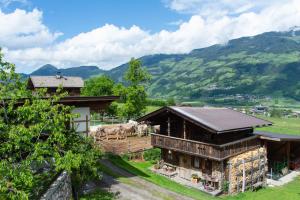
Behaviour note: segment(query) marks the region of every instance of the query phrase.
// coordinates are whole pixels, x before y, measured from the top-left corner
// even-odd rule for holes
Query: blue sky
[[[251,36],[269,31],[286,31],[291,27],[300,25],[300,0],[158,0],[0,0],[0,45],[7,60],[16,64],[18,72],[24,72],[28,73],[47,63],[64,68],[85,65],[96,65],[103,69],[110,69],[126,62],[132,57],[140,57],[146,55],[160,53],[187,53],[194,49],[206,47],[215,44],[225,44],[228,40],[244,36]]]
[[[117,26],[123,26],[128,28],[134,25],[138,25],[142,28],[151,32],[158,31],[162,29],[174,30],[176,27],[171,23],[181,20],[188,20],[190,14],[181,14],[168,9],[164,3],[160,0],[86,0],[32,0],[30,1],[17,1],[13,2],[2,10],[7,13],[12,12],[17,8],[20,8],[29,11],[35,8],[43,11],[43,22],[52,30],[63,32],[65,34],[60,39],[65,39],[90,30],[106,24],[107,23],[113,24]]]

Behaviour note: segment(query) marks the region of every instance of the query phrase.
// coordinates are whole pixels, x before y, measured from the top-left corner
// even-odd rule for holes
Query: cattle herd
[[[139,137],[146,136],[152,132],[157,132],[157,127],[148,125],[145,123],[139,123],[135,121],[130,120],[128,123],[120,124],[102,125],[98,126],[95,130],[90,132],[90,136],[92,136],[93,137],[95,141],[112,140],[120,140],[128,138],[126,137],[139,136]]]

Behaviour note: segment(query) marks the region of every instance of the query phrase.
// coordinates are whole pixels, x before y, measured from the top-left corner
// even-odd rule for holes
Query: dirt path
[[[123,181],[119,181],[112,177],[107,175],[104,175],[101,185],[101,187],[110,191],[118,194],[119,199],[124,200],[192,200],[192,199],[160,187],[141,178],[133,175],[122,169],[114,165],[108,160],[102,160],[101,163],[108,167],[113,171],[118,174],[124,177]]]

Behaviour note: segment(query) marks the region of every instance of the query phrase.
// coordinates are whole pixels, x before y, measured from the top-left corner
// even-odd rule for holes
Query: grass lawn
[[[293,181],[291,182],[286,185],[279,187],[275,187],[271,188],[261,189],[256,192],[246,192],[242,194],[240,194],[236,196],[228,197],[227,197],[223,199],[230,200],[280,200],[299,200],[300,198],[300,177],[298,177]]]
[[[81,198],[80,196],[80,200],[113,200],[117,199],[116,196],[116,194],[102,190],[99,189],[89,194],[83,195]]]
[[[120,167],[128,171],[133,174],[162,187],[181,194],[195,199],[202,200],[213,200],[217,199],[232,200],[258,200],[262,199],[262,200],[266,199],[271,200],[295,200],[300,199],[300,177],[288,184],[282,187],[278,187],[261,189],[256,192],[246,192],[242,194],[231,196],[213,197],[193,188],[186,187],[160,175],[155,174],[148,169],[152,164],[149,162],[140,162],[128,161],[124,160],[119,157],[115,156],[110,156],[109,158],[111,162]]]
[[[278,133],[287,134],[300,135],[300,119],[298,118],[283,118],[265,117],[259,116],[259,117],[267,120],[273,122],[273,125],[268,127],[259,128],[256,130],[263,131]]]
[[[117,156],[109,156],[110,161],[116,165],[128,171],[133,174],[138,176],[148,181],[167,189],[192,198],[199,200],[208,200],[215,199],[210,196],[198,190],[191,188],[186,187],[171,180],[165,177],[156,174],[152,172],[148,169],[152,164],[149,162],[142,162],[126,161]]]

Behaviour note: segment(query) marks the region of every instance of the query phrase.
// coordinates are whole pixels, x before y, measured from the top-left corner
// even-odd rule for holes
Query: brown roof
[[[84,86],[84,82],[82,78],[80,77],[62,76],[30,76],[29,81],[31,81],[33,85],[34,88],[56,88],[60,86],[61,86],[65,88],[81,88]]]
[[[261,139],[275,141],[300,141],[300,135],[293,135],[280,133],[276,133],[260,131],[255,131],[254,134],[260,136]]]
[[[201,107],[182,107],[173,106],[169,107],[165,107],[157,111],[155,111],[137,120],[140,121],[146,121],[151,117],[163,112],[168,111],[184,118],[187,120],[197,124],[201,126],[207,127],[208,129],[212,130],[217,133],[246,129],[249,129],[255,127],[263,126],[272,125],[272,123],[268,121],[244,114],[243,113],[226,108]]]

